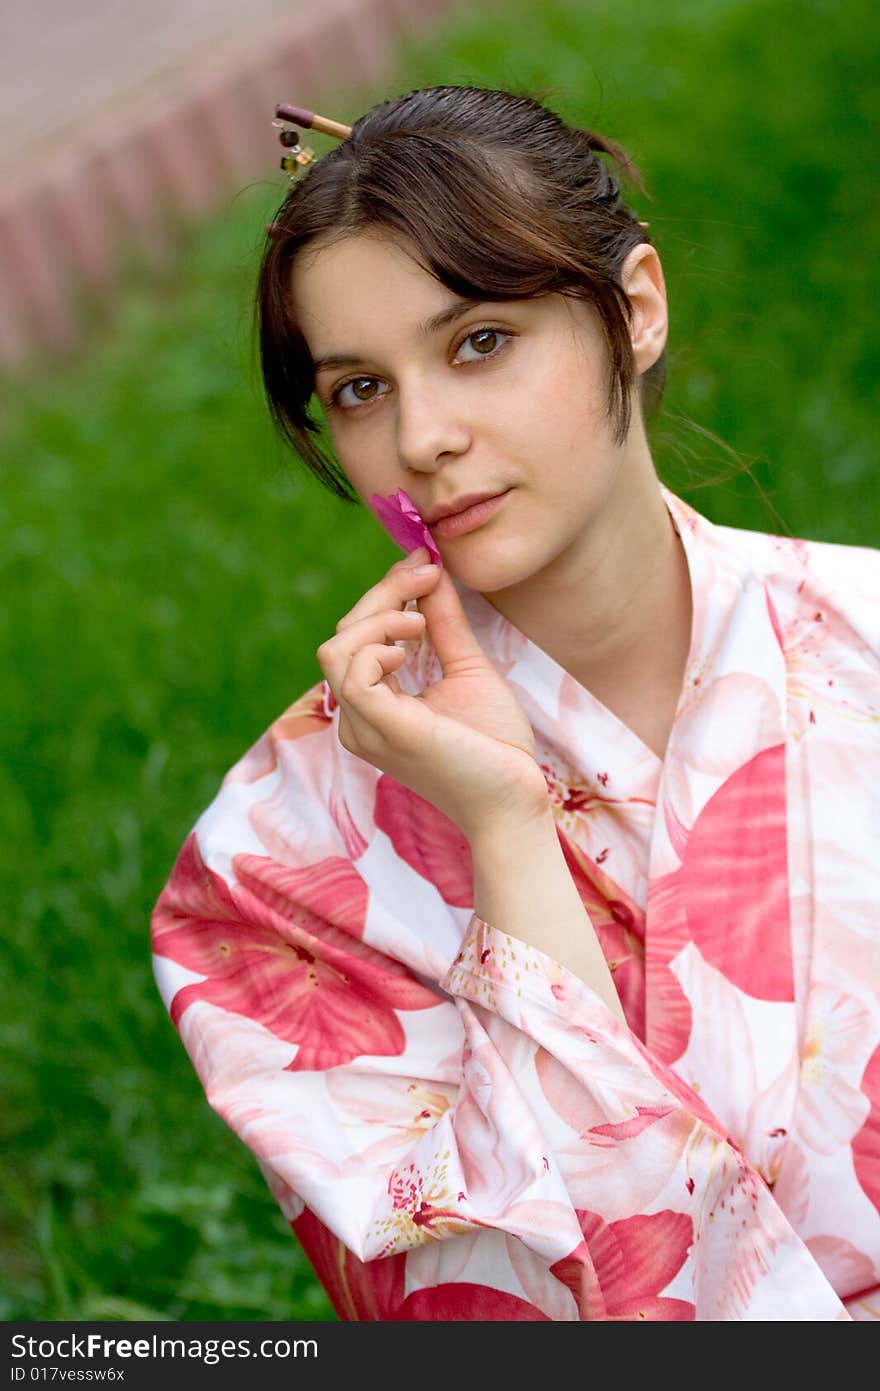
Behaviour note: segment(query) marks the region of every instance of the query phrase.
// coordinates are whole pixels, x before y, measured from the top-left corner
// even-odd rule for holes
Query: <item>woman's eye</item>
[[[467,335],[460,346],[459,351],[467,344],[473,342],[478,357],[488,357],[494,355],[498,338],[508,337],[502,331],[488,328],[480,328]],[[484,350],[487,338],[489,342],[488,350]]]
[[[332,404],[343,409],[349,409],[368,404],[376,398],[375,394],[359,395],[360,390],[364,388],[369,389],[377,385],[376,379],[369,377],[359,377],[350,380],[339,387],[333,392],[330,399]],[[354,399],[341,400],[342,394],[350,389],[354,392]]]
[[[330,397],[330,404],[343,411],[350,411],[369,404],[377,399],[377,393],[375,389],[379,384],[377,379],[366,376],[360,376],[349,380],[334,390]],[[490,328],[478,328],[467,335],[459,345],[457,357],[466,344],[471,343],[476,355],[463,360],[469,363],[494,356],[504,347],[504,343],[498,344],[498,339],[508,339],[511,335],[503,331]],[[352,395],[344,399],[344,393],[350,391]]]

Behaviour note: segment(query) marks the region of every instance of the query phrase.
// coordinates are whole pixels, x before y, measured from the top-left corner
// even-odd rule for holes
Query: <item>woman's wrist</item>
[[[485,846],[490,847],[507,843],[518,836],[526,836],[531,843],[535,836],[552,832],[555,838],[555,828],[546,783],[541,775],[531,787],[523,789],[510,797],[507,804],[483,815],[474,827],[466,829],[465,833],[473,853]]]
[[[626,1020],[604,955],[566,862],[549,802],[542,809],[519,817],[490,821],[470,840],[474,878],[474,914],[493,927],[536,948],[566,967],[599,995],[622,1023]]]
[[[543,802],[536,800],[525,801],[508,811],[485,818],[478,827],[467,836],[473,859],[490,859],[499,852],[506,857],[510,856],[518,845],[525,849],[532,849],[537,845],[557,842],[556,828],[549,801],[546,797]]]

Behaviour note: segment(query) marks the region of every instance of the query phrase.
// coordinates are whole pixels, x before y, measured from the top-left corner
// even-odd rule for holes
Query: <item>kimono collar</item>
[[[581,879],[601,931],[603,899],[617,924],[624,922],[634,954],[643,943],[646,995],[632,987],[628,1017],[631,1027],[665,1062],[686,1064],[688,1076],[711,1090],[711,1019],[695,1018],[680,983],[691,974],[699,998],[734,988],[734,1001],[759,1003],[772,1012],[777,1064],[785,1078],[774,1098],[775,1132],[783,1134],[794,1096],[796,1045],[787,851],[786,720],[786,667],[766,578],[755,559],[754,533],[716,526],[660,484],[666,508],[686,550],[693,598],[691,643],[673,726],[663,761],[561,666],[471,589],[459,592],[482,649],[512,685],[535,730],[536,751],[552,787],[556,824]],[[731,1086],[710,1099],[742,1135],[747,1096]]]
[[[785,664],[764,591],[763,577],[751,565],[747,548],[736,541],[749,536],[714,524],[657,481],[672,524],[684,545],[690,575],[693,607],[690,647],[666,760],[677,754],[710,767],[730,764],[718,745],[728,741],[731,729],[723,736],[712,714],[721,702],[726,725],[734,718],[734,688],[749,707],[758,698],[757,720],[735,740],[734,759],[779,741],[783,737],[785,704]],[[557,752],[580,778],[591,781],[613,764],[619,796],[637,796],[656,786],[665,762],[552,657],[501,614],[482,595],[455,580],[461,601],[483,651],[513,685],[536,734],[536,741]]]

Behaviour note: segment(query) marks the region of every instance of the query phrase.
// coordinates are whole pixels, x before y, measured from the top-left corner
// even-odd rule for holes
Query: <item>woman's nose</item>
[[[444,455],[462,453],[470,444],[470,431],[455,406],[448,389],[430,389],[423,383],[398,388],[397,443],[399,462],[405,468],[430,471]]]

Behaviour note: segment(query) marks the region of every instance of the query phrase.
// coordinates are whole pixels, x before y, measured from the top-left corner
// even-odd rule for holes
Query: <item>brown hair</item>
[[[275,218],[259,271],[256,310],[262,372],[270,414],[282,435],[324,486],[346,501],[359,502],[338,464],[312,440],[322,427],[307,411],[315,388],[314,362],[289,305],[294,256],[320,237],[323,246],[369,229],[386,228],[413,243],[421,267],[457,295],[489,301],[526,299],[554,292],[591,303],[597,309],[609,354],[607,418],[613,421],[616,442],[622,443],[629,429],[635,369],[628,327],[632,308],[620,282],[621,267],[632,247],[651,240],[634,214],[621,202],[619,179],[596,155],[608,154],[624,176],[645,192],[641,177],[622,147],[603,136],[570,125],[532,96],[467,86],[424,87],[377,104],[355,122],[349,136],[314,163],[290,189]],[[662,401],[666,371],[666,351],[639,380],[642,410],[652,416]]]

